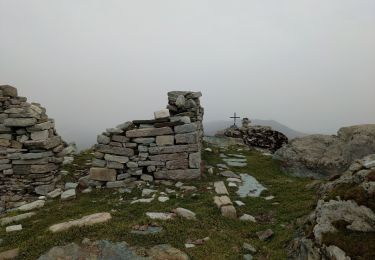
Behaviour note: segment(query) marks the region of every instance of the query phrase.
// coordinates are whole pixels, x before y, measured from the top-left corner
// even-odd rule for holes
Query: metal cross
[[[235,112],[233,117],[229,117],[233,119],[234,119],[234,125],[232,126],[236,126],[236,119],[239,119],[241,117],[237,117],[236,112]]]

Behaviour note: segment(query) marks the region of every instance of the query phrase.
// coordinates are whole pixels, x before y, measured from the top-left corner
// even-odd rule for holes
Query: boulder
[[[354,160],[362,158],[364,156],[375,153],[375,124],[370,125],[360,125],[341,128],[336,135],[312,135],[294,139],[275,153],[274,157],[282,162],[282,167],[291,174],[304,177],[323,178],[328,178],[334,175],[344,172]]]

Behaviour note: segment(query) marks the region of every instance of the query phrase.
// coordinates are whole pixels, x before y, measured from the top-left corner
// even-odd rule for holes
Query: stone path
[[[243,198],[246,197],[259,197],[262,191],[267,189],[262,185],[253,177],[247,174],[240,174],[242,181],[243,181],[239,188],[237,192],[238,195]]]

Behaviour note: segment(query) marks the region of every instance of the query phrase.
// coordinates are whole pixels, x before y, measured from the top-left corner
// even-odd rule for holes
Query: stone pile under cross
[[[237,117],[236,112],[235,112],[233,117],[229,117],[232,119],[234,119],[234,123],[233,126],[236,126],[236,119],[239,119],[241,117]]]

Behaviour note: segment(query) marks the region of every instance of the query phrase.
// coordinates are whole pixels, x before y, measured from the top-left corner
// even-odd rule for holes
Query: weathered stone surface
[[[175,126],[174,130],[176,134],[180,134],[187,133],[195,132],[197,130],[197,126],[196,123],[189,123],[191,124],[186,124],[178,126]]]
[[[189,168],[189,161],[186,159],[180,159],[182,160],[177,160],[167,161],[166,164],[166,168],[171,170],[178,169],[185,169]]]
[[[168,109],[161,109],[163,110],[155,111],[154,114],[154,118],[157,119],[166,118],[170,117],[170,113]]]
[[[214,183],[215,191],[217,194],[222,195],[229,195],[228,190],[227,190],[225,185],[223,181],[218,181]]]
[[[45,203],[45,201],[43,200],[38,200],[21,206],[17,209],[20,211],[29,211],[40,208],[44,207]]]
[[[97,144],[95,147],[96,151],[106,154],[120,155],[127,156],[129,157],[134,155],[134,150],[128,148],[120,147],[113,147],[113,146]]]
[[[31,139],[34,140],[46,140],[49,136],[49,132],[48,130],[44,130],[42,131],[32,132],[31,135]]]
[[[107,164],[106,168],[111,169],[124,169],[124,164],[117,162],[112,161],[108,161]]]
[[[196,218],[196,214],[193,212],[187,209],[183,208],[177,208],[172,211],[178,215],[178,216],[191,220],[195,220]]]
[[[34,190],[36,194],[40,195],[45,196],[51,191],[54,189],[54,184],[47,184],[45,185],[40,185],[36,187],[35,188]]]
[[[163,154],[174,153],[193,152],[197,152],[198,150],[198,145],[196,144],[190,144],[188,145],[179,145],[160,147],[150,147],[149,149],[149,153],[153,155],[156,154]]]
[[[14,87],[9,85],[0,85],[0,89],[2,92],[3,96],[16,97],[18,96],[17,88]]]
[[[153,161],[160,161],[165,162],[163,161],[178,160],[187,159],[188,157],[188,153],[174,153],[172,154],[165,154],[155,155],[149,156],[149,159]]]
[[[214,202],[218,208],[219,208],[223,207],[221,206],[232,205],[232,203],[229,197],[227,196],[215,196],[214,198]]]
[[[134,138],[132,141],[136,143],[143,144],[148,144],[153,143],[155,142],[155,138],[154,137],[151,137],[147,138]]]
[[[324,135],[311,135],[293,140],[287,145],[283,147],[276,152],[274,157],[282,161],[282,165],[289,173],[300,176],[318,178],[328,178],[334,175],[340,174],[346,170],[354,160],[359,159],[370,154],[375,153],[375,124],[361,125],[341,128],[338,132],[336,136]]]
[[[12,225],[14,226],[10,226],[6,227],[6,232],[8,233],[12,232],[21,231],[23,229],[22,226],[23,225]]]
[[[102,134],[97,136],[97,141],[99,144],[103,144],[105,145],[110,143],[111,139],[111,138],[105,135]]]
[[[27,128],[28,133],[29,132],[33,132],[38,131],[48,130],[55,127],[55,125],[53,121],[48,121],[46,122],[45,122],[33,125],[33,126]]]
[[[58,167],[58,165],[51,163],[47,164],[39,165],[31,165],[30,169],[30,173],[45,173],[53,171],[57,169]]]
[[[93,159],[92,164],[93,168],[94,167],[104,168],[106,165],[106,161],[104,160],[97,159]]]
[[[102,168],[91,168],[90,171],[90,177],[92,180],[103,181],[116,181],[116,174],[117,176],[116,170],[112,169]]]
[[[105,160],[113,162],[116,162],[124,164],[128,162],[129,162],[129,158],[124,156],[118,156],[114,155],[106,154],[104,158],[105,158]]]
[[[178,260],[190,260],[189,256],[185,253],[171,246],[166,244],[167,245],[158,245],[153,247],[147,252],[149,256],[153,259]]]
[[[256,232],[256,234],[260,240],[264,241],[270,239],[274,234],[274,232],[270,229],[266,229],[268,230]]]
[[[161,128],[150,128],[138,129],[130,130],[126,132],[126,136],[130,138],[143,137],[150,137],[157,136],[168,135],[173,133],[173,130],[169,127],[165,127]]]
[[[35,125],[37,121],[35,118],[6,118],[4,121],[4,125],[10,127],[26,127]]]
[[[201,152],[196,152],[198,153],[193,153],[189,154],[189,167],[192,168],[200,169],[201,163]]]
[[[184,170],[163,170],[155,172],[154,175],[156,179],[161,179],[180,180],[184,180],[195,179],[200,178],[200,169],[186,169]]]
[[[156,144],[159,146],[164,146],[173,145],[174,143],[174,139],[176,138],[172,135],[168,135],[166,136],[157,136],[156,139]]]
[[[128,137],[120,135],[113,135],[111,138],[112,141],[117,142],[125,143],[130,141],[130,139]]]
[[[76,193],[75,189],[71,189],[64,191],[61,195],[61,200],[64,201],[71,200],[76,198]]]
[[[59,136],[55,136],[44,140],[29,140],[24,142],[24,144],[27,148],[32,149],[45,149],[47,150],[56,147],[62,143],[61,137]]]
[[[252,216],[248,214],[243,214],[239,219],[242,221],[247,221],[256,222],[256,221],[255,217]]]
[[[29,213],[20,214],[20,215],[13,216],[2,218],[0,220],[0,224],[3,225],[7,225],[14,222],[18,222],[25,219],[29,218],[35,215],[37,213],[33,212],[29,212]]]
[[[198,134],[197,132],[191,132],[193,133],[180,134],[175,134],[176,144],[193,144],[198,142]]]
[[[52,156],[53,156],[53,153],[50,151],[46,152],[34,153],[24,153],[19,155],[19,159],[24,160],[40,159],[45,158]]]
[[[107,182],[106,185],[107,188],[116,188],[125,187],[127,183],[128,182],[120,181],[114,181],[112,182]]]
[[[50,198],[56,198],[60,196],[62,192],[60,188],[56,189],[48,193],[47,192],[47,197]]]
[[[109,221],[112,217],[110,213],[109,213],[103,212],[105,213],[98,213],[90,215],[83,217],[80,219],[62,223],[53,225],[49,227],[49,230],[54,233],[64,231],[73,227],[91,226],[92,225],[99,223],[103,223]]]
[[[236,209],[232,205],[228,205],[226,206],[222,206],[221,209],[222,216],[227,218],[236,219],[237,217]]]
[[[176,215],[174,213],[170,213],[154,212],[146,212],[146,216],[147,216],[152,219],[163,220],[168,220],[173,219]]]

